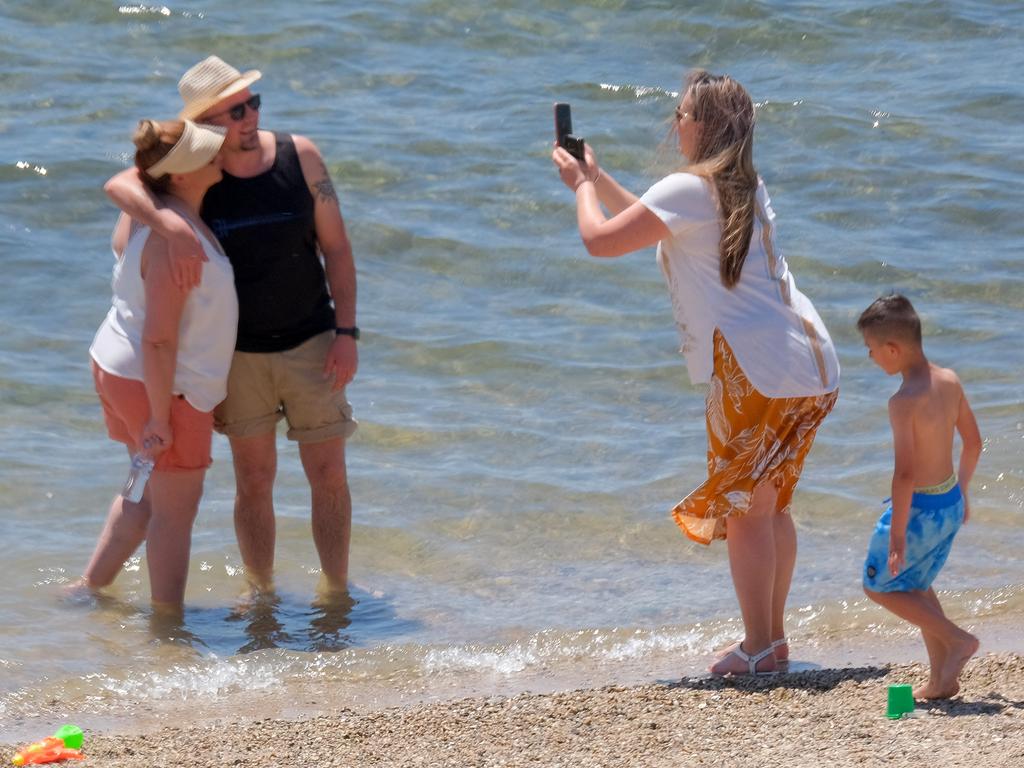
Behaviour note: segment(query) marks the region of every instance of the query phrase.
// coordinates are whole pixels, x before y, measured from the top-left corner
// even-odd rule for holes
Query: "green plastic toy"
[[[913,696],[911,685],[890,685],[888,689],[888,696],[887,717],[891,719],[898,719],[909,713],[913,712],[915,708],[915,702]]]
[[[65,724],[55,732],[54,737],[61,739],[66,747],[70,749],[81,749],[83,742],[83,732],[79,727],[69,724]]]

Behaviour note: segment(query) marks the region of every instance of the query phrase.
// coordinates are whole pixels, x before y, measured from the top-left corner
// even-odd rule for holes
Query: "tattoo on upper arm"
[[[338,197],[325,165],[321,160],[320,166],[322,173],[322,178],[312,184],[317,198],[320,201],[329,203],[330,202],[338,203]]]

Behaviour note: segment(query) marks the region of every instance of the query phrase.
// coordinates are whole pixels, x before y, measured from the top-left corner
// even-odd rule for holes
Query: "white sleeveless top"
[[[232,267],[220,248],[193,225],[208,260],[203,266],[201,283],[188,293],[181,318],[173,393],[183,395],[193,407],[202,412],[212,411],[226,396],[226,384],[237,334],[238,306]],[[145,288],[141,273],[141,254],[152,230],[141,225],[130,237],[113,270],[112,286],[113,292],[112,307],[96,334],[89,353],[99,367],[112,374],[129,379],[143,381],[142,342],[146,310]]]
[[[737,284],[727,289],[721,282],[719,266],[720,221],[712,185],[699,176],[675,172],[652,186],[639,200],[669,228],[672,235],[659,243],[657,258],[667,282],[691,382],[709,383],[713,370],[713,332],[718,327],[732,349],[743,372],[758,391],[767,397],[804,397],[825,394],[838,388],[839,363],[831,338],[810,300],[798,290],[785,260],[774,244],[774,214],[763,182],[758,182],[754,225],[749,251]]]

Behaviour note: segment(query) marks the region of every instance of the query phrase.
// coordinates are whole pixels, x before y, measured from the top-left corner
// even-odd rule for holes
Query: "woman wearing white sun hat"
[[[111,237],[115,258],[112,307],[95,336],[90,352],[96,389],[102,403],[109,437],[127,445],[130,455],[142,454],[155,463],[142,500],[136,503],[119,496],[113,501],[105,526],[80,584],[93,589],[107,586],[145,538],[153,606],[179,612],[182,604],[187,576],[192,529],[210,459],[214,407],[223,399],[236,335],[238,308],[231,265],[214,237],[200,218],[199,209],[207,189],[222,178],[220,153],[225,129],[198,125],[188,120],[158,122],[143,120],[135,133],[135,163],[149,189],[193,227],[208,260],[199,285],[187,290],[176,287],[166,257],[168,242],[160,234],[122,214]]]

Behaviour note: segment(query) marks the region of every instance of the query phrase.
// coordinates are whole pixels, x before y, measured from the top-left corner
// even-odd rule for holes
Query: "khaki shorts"
[[[92,366],[95,388],[101,402],[109,437],[114,440],[126,444],[133,453],[138,450],[137,442],[150,416],[148,395],[143,382],[118,376],[103,370],[93,361]],[[168,471],[188,471],[208,468],[212,462],[211,451],[213,424],[213,413],[197,411],[182,395],[173,395],[171,402],[169,421],[173,440],[169,448],[157,456],[155,470]]]
[[[324,379],[323,368],[329,349],[335,338],[333,330],[313,337],[295,348],[281,352],[261,353],[234,352],[229,376],[227,397],[214,411],[216,431],[231,437],[251,437],[273,431],[278,421],[284,417],[288,424],[287,439],[302,443],[322,442],[337,437],[350,437],[358,427],[343,388],[332,392],[330,381]]]

